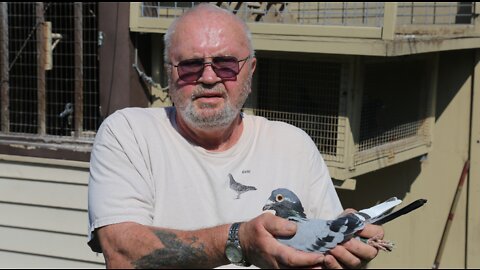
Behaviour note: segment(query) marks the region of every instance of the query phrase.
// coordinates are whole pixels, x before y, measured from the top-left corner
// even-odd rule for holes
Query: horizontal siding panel
[[[87,209],[87,199],[88,189],[87,185],[76,185],[56,183],[46,182],[28,181],[24,180],[0,178],[0,201],[4,202],[8,202],[37,205],[85,210]]]
[[[79,184],[87,184],[88,180],[89,172],[88,168],[63,167],[52,165],[25,163],[10,162],[6,161],[0,161],[0,177],[22,179],[33,179],[41,181],[49,181],[70,183]]]
[[[43,230],[57,232],[79,234],[87,235],[88,231],[88,214],[85,210],[80,211],[64,209],[49,208],[27,205],[21,205],[5,203],[0,203],[0,226],[7,226]]]
[[[0,268],[18,268],[22,269],[29,268],[29,269],[36,268],[52,269],[53,268],[62,268],[64,269],[69,268],[92,269],[105,269],[105,264],[83,262],[56,258],[52,257],[48,257],[36,255],[12,252],[0,251]]]
[[[38,255],[52,256],[59,258],[78,260],[89,262],[96,262],[103,263],[104,259],[102,254],[98,254],[91,251],[87,244],[87,237],[83,236],[71,235],[39,231],[6,227],[0,227],[0,250],[33,254]]]

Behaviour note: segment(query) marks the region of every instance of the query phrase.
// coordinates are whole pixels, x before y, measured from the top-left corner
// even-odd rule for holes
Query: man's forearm
[[[133,223],[117,224],[108,226],[99,230],[99,236],[108,267],[125,267],[127,266],[137,268],[212,268],[229,263],[224,254],[225,245],[228,235],[228,229],[229,225],[224,225],[211,228],[193,231],[184,231],[145,226]]]
[[[161,268],[165,267],[198,268],[210,268],[225,264],[227,263],[224,253],[224,246],[226,242],[227,231],[220,227],[191,232],[171,231],[163,229],[151,228],[155,235],[162,243],[165,247],[155,249],[150,253],[133,262],[134,268]]]

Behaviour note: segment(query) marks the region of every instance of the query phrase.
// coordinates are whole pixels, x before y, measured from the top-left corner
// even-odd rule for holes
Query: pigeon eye
[[[284,198],[283,195],[280,194],[276,196],[276,201],[279,202],[283,201]]]

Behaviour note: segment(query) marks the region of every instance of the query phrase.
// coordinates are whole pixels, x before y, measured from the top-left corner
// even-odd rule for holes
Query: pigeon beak
[[[268,200],[266,204],[264,206],[262,210],[264,211],[269,210],[273,210],[274,202],[270,200]]]

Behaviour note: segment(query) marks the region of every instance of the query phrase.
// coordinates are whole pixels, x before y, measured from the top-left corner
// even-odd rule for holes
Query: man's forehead
[[[199,21],[193,20],[195,17],[190,16],[183,21],[177,27],[172,39],[171,53],[173,57],[180,57],[185,54],[189,54],[189,57],[201,57],[227,55],[234,55],[247,48],[247,38],[243,29],[240,25],[232,20],[229,22],[216,23],[211,20],[207,20],[202,17]]]
[[[229,32],[244,33],[243,27],[234,15],[231,16],[227,14],[216,12],[207,12],[202,13],[199,11],[187,15],[180,20],[177,25],[177,30],[181,27],[183,32],[213,31],[215,30]]]

